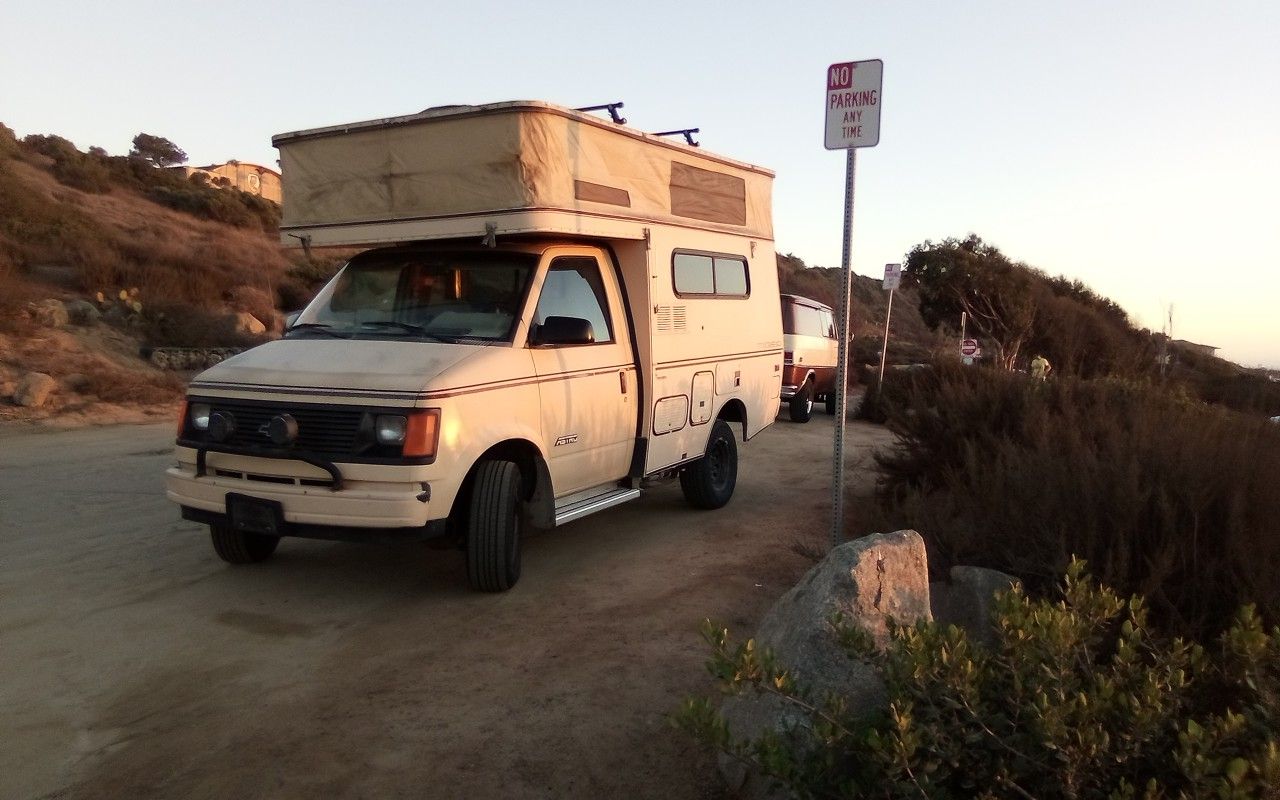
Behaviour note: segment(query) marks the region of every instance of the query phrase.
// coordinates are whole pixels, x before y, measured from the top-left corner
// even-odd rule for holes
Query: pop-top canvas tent
[[[281,237],[292,242],[305,236],[315,245],[348,245],[478,234],[544,231],[588,234],[639,221],[713,229],[771,240],[771,172],[623,126],[595,116],[541,102],[523,101],[477,106],[452,106],[407,116],[278,135],[272,140],[281,152],[284,198]]]

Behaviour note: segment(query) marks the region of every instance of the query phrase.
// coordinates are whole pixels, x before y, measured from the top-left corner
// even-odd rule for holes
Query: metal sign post
[[[883,384],[887,353],[887,344],[889,336],[894,294],[900,284],[901,276],[901,264],[886,264],[882,287],[890,292],[889,296],[879,369],[879,377],[876,390],[877,399],[879,398]]]
[[[844,446],[847,412],[846,408],[848,352],[850,333],[849,312],[852,281],[851,264],[854,193],[857,148],[875,146],[879,140],[880,98],[882,85],[883,62],[878,60],[832,64],[827,71],[827,88],[825,108],[825,148],[846,150],[846,171],[842,258],[843,289],[840,299],[837,380],[835,389],[836,413],[833,455],[832,511],[830,537],[832,548],[841,542],[843,531],[844,469]]]

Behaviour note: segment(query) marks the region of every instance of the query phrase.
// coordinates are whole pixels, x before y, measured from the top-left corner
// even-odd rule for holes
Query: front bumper
[[[286,524],[300,526],[320,526],[382,529],[423,527],[429,522],[431,508],[429,483],[421,481],[399,481],[364,479],[372,476],[348,476],[336,488],[324,469],[300,462],[238,456],[227,460],[212,458],[203,475],[198,475],[197,464],[181,460],[166,471],[166,496],[184,508],[215,515],[226,515],[226,494],[232,492],[281,503]]]

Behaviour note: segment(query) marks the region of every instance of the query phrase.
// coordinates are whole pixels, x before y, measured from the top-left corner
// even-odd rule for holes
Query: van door
[[[552,250],[527,337],[539,380],[543,436],[556,497],[628,476],[634,446],[637,421],[637,374],[626,317],[614,272],[596,255],[570,251],[564,255]],[[584,320],[590,325],[590,342],[562,343],[542,341],[563,318]]]

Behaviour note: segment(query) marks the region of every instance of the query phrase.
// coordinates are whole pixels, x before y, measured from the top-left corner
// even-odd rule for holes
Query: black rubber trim
[[[338,541],[380,543],[412,542],[429,540],[445,535],[447,531],[447,520],[432,520],[420,527],[386,528],[368,528],[349,526],[330,526],[285,522],[281,530],[281,536]],[[181,506],[182,519],[203,524],[230,524],[226,514]]]
[[[343,488],[344,478],[337,465],[316,455],[300,451],[256,449],[224,447],[202,443],[197,445],[196,469],[195,478],[205,477],[207,473],[206,462],[206,453],[211,452],[275,459],[300,461],[325,470],[332,479],[330,491],[338,491]],[[179,439],[179,445],[184,443]]]

